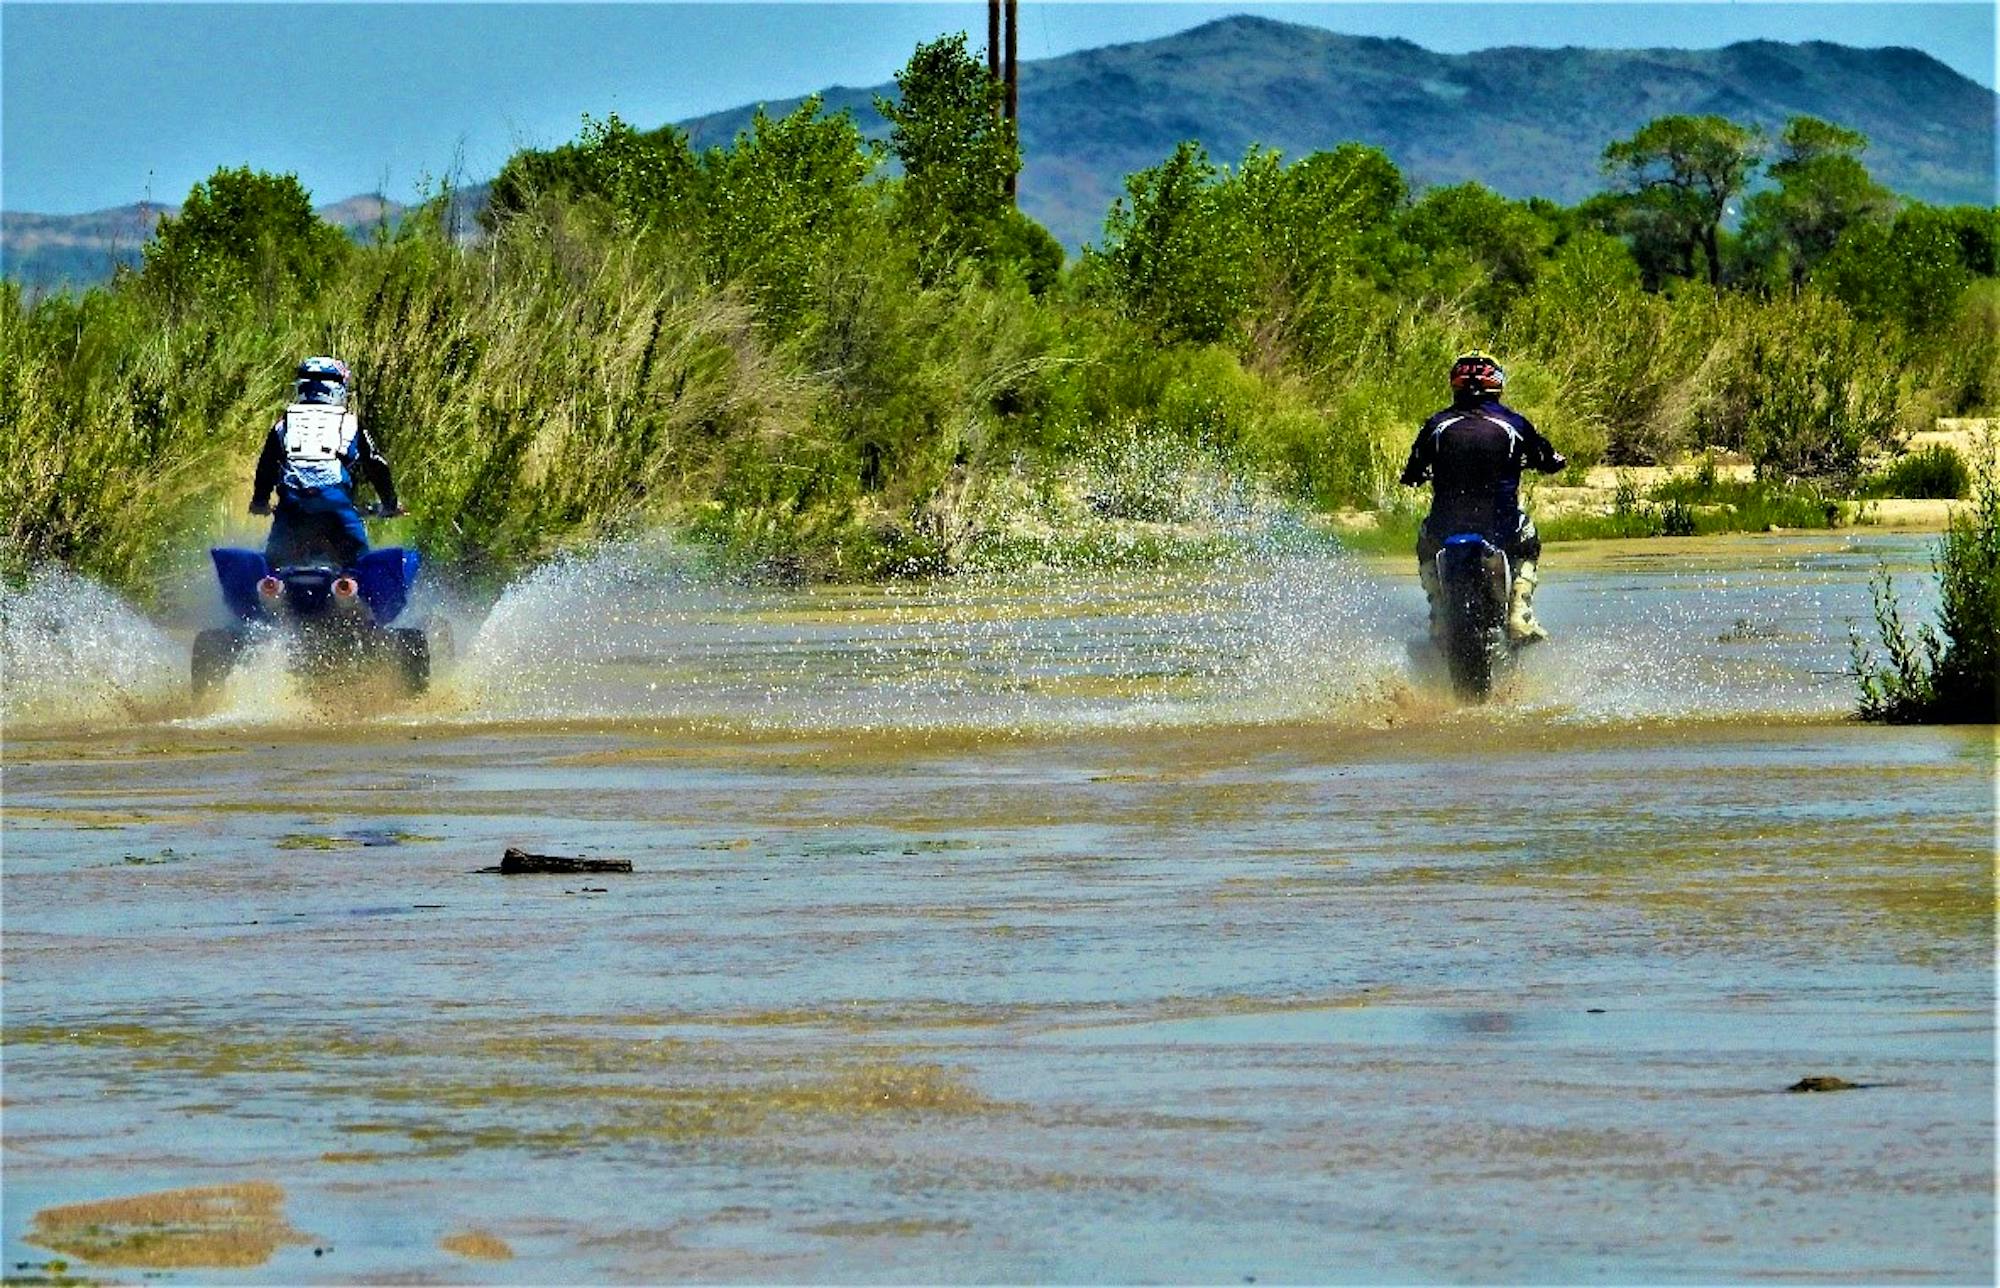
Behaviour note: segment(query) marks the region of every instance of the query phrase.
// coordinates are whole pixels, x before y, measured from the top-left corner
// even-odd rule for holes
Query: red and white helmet
[[[1450,371],[1450,385],[1455,392],[1479,394],[1497,394],[1504,388],[1506,377],[1504,370],[1490,355],[1480,351],[1473,351],[1456,357]]]

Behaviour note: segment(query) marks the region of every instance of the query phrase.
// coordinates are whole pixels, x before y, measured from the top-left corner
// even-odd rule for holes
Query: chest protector
[[[351,456],[359,422],[342,407],[307,404],[294,404],[286,409],[282,423],[281,438],[285,459],[283,483],[294,490],[315,490],[349,484],[345,461]]]

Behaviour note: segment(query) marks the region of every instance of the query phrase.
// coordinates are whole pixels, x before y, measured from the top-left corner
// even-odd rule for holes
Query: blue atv
[[[191,664],[192,691],[197,709],[207,707],[245,649],[256,641],[280,632],[286,640],[293,672],[306,677],[342,680],[386,672],[405,695],[419,694],[429,686],[433,651],[431,635],[423,626],[397,625],[423,562],[418,551],[395,547],[370,550],[345,569],[322,558],[272,568],[261,551],[214,547],[210,552],[232,625],[200,631],[194,641]],[[444,653],[451,649],[448,632],[441,620],[432,628]]]

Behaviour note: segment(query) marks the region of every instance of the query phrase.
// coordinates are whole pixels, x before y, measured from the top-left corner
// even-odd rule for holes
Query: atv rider
[[[1429,602],[1432,637],[1442,629],[1436,557],[1447,537],[1475,532],[1503,550],[1515,567],[1506,628],[1510,642],[1519,645],[1548,638],[1531,611],[1542,541],[1519,501],[1519,477],[1525,467],[1552,474],[1566,468],[1567,460],[1520,414],[1499,401],[1506,374],[1491,356],[1477,351],[1458,356],[1450,370],[1453,404],[1428,418],[1418,433],[1400,480],[1405,486],[1433,482],[1433,506],[1419,533],[1417,552],[1420,580]]]
[[[271,428],[256,469],[250,513],[260,515],[273,514],[268,498],[275,487],[279,496],[265,554],[272,568],[328,557],[342,568],[350,568],[369,547],[364,527],[354,502],[351,468],[358,464],[379,498],[382,516],[401,515],[389,467],[348,404],[352,376],[346,363],[331,357],[310,357],[297,367],[295,398]]]

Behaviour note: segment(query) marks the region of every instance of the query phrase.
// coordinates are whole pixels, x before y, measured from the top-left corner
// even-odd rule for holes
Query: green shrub
[[[1858,632],[1852,639],[1852,671],[1860,691],[1858,714],[1864,720],[1891,723],[1994,723],[2000,716],[2000,478],[1989,444],[1973,490],[1973,504],[1968,512],[1953,517],[1933,559],[1940,597],[1936,626],[1922,623],[1912,635],[1905,627],[1898,598],[1885,569],[1873,583],[1874,623],[1888,663],[1879,665]]]
[[[1555,542],[1592,539],[1708,535],[1725,532],[1764,531],[1773,527],[1788,529],[1821,529],[1838,526],[1848,518],[1846,505],[1818,489],[1761,481],[1718,480],[1709,461],[1704,466],[1691,474],[1672,476],[1643,491],[1630,476],[1621,476],[1610,512],[1603,514],[1564,514],[1538,524],[1544,540]]]
[[[1864,496],[1940,499],[1962,499],[1968,495],[1971,485],[1971,473],[1962,456],[1947,444],[1938,443],[1897,459],[1886,469],[1866,482],[1861,491]]]
[[[1690,417],[1693,444],[1739,451],[1751,457],[1761,478],[1812,482],[1843,489],[1855,480],[1865,456],[1893,445],[1904,420],[1906,393],[1893,353],[1886,353],[1880,337],[1831,297],[1808,291],[1782,302],[1730,297],[1720,303],[1721,328],[1697,377]]]

